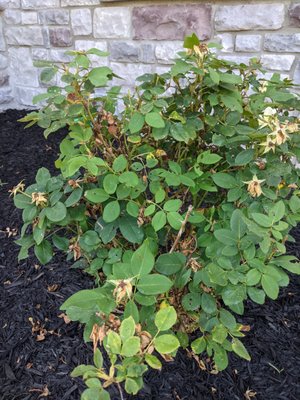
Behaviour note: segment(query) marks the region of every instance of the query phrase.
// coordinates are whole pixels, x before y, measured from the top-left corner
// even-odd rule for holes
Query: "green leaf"
[[[36,256],[42,265],[46,264],[51,260],[53,256],[53,252],[51,244],[46,240],[43,240],[39,245],[35,245],[34,248],[34,252]]]
[[[136,323],[139,323],[139,312],[137,307],[134,301],[133,300],[129,300],[131,301],[128,301],[125,307],[124,314],[124,318],[128,318],[128,317],[132,316]]]
[[[238,355],[242,358],[247,359],[245,360],[250,361],[251,359],[251,358],[247,350],[243,344],[239,339],[235,338],[234,338],[232,342],[232,350]]]
[[[137,221],[136,219],[128,216],[126,216],[119,219],[119,228],[123,237],[131,243],[136,244],[137,242],[137,244],[141,243],[144,237],[144,233],[142,228],[138,226]]]
[[[254,221],[260,225],[261,226],[268,228],[272,226],[272,219],[270,217],[260,213],[252,213],[251,215]]]
[[[95,387],[91,388],[85,389],[81,396],[81,400],[110,400],[110,396],[108,392],[104,390],[99,390],[99,387]]]
[[[115,172],[120,172],[124,171],[127,167],[128,163],[126,157],[124,155],[120,155],[114,160],[113,164],[113,168]]]
[[[235,159],[235,164],[238,165],[245,165],[249,163],[253,160],[254,156],[254,150],[252,149],[247,149],[249,150],[244,150],[237,155]]]
[[[154,346],[156,350],[157,351],[162,354],[169,354],[177,350],[180,345],[180,344],[176,336],[170,334],[167,334],[156,337],[154,341]]]
[[[135,330],[135,321],[132,316],[130,316],[122,321],[120,328],[120,336],[123,342],[130,337],[134,336]]]
[[[144,115],[138,112],[135,112],[132,116],[129,122],[129,124],[128,126],[131,133],[132,134],[134,134],[140,132],[143,127],[145,120],[145,119]],[[152,126],[151,124],[150,126]]]
[[[226,285],[228,281],[227,276],[227,272],[226,272],[221,268],[217,265],[213,263],[210,263],[207,267],[209,277],[212,283],[222,286],[226,286]]]
[[[152,225],[154,229],[156,232],[163,228],[165,225],[167,221],[166,215],[164,211],[158,211],[154,216],[152,220]]]
[[[125,390],[128,394],[132,394],[134,395],[138,393],[138,392],[141,388],[136,379],[135,379],[128,377],[127,377],[125,381]]]
[[[141,338],[132,336],[132,337],[127,338],[123,343],[123,345],[121,351],[121,355],[127,357],[131,357],[137,354],[140,350],[140,339]]]
[[[89,73],[88,77],[90,81],[94,86],[99,87],[106,86],[107,83],[109,78],[112,74],[112,72],[110,68],[106,67],[96,67],[98,68],[93,68]]]
[[[121,339],[119,335],[115,332],[111,330],[111,331],[108,332],[107,337],[107,343],[106,347],[111,353],[116,354],[120,354],[121,350]]]
[[[168,306],[158,311],[155,317],[155,324],[159,331],[165,331],[171,328],[176,323],[177,319],[177,314],[174,307],[172,306]]]
[[[139,180],[138,176],[135,172],[129,171],[122,173],[119,177],[119,182],[125,184],[129,187],[135,187],[139,184]]]
[[[236,209],[231,215],[230,224],[232,232],[240,239],[244,236],[247,231],[247,226],[243,219],[243,214],[240,209]]]
[[[97,203],[102,203],[108,200],[109,196],[104,189],[100,188],[94,188],[96,189],[92,189],[85,191],[84,195],[90,202]]]
[[[65,202],[65,206],[68,207],[70,207],[78,203],[81,198],[83,190],[82,188],[76,188],[69,196]]]
[[[217,84],[218,85],[220,81],[220,76],[218,72],[213,69],[209,67],[208,69],[209,73],[209,75],[214,84]]]
[[[165,293],[171,288],[173,284],[171,280],[166,277],[162,275],[156,274],[152,274],[150,275],[146,275],[142,276],[137,285],[137,289],[143,294],[148,295],[155,295]]]
[[[178,199],[174,199],[176,200],[169,200],[165,202],[164,207],[163,207],[165,211],[170,212],[175,212],[179,210],[182,204],[182,201]]]
[[[265,293],[263,290],[255,288],[256,287],[248,287],[247,290],[249,296],[251,300],[258,304],[264,304],[265,300]]]
[[[274,300],[277,299],[279,292],[279,286],[277,282],[274,278],[274,277],[270,275],[264,274],[262,277],[261,281],[263,289],[267,295],[269,297]]]
[[[203,164],[208,164],[206,165],[214,164],[218,162],[223,158],[217,154],[211,153],[210,151],[206,151],[202,153],[197,157],[197,162]]]
[[[103,367],[103,357],[101,352],[99,348],[97,348],[94,353],[93,359],[95,366],[99,369]]]
[[[70,308],[75,307],[85,311],[91,309],[98,308],[98,311],[108,314],[113,310],[115,306],[115,302],[113,298],[104,292],[102,288],[94,289],[81,290],[77,292],[70,297],[61,305],[60,310],[67,310]]]
[[[297,213],[300,209],[300,198],[295,195],[294,195],[290,198],[289,202],[289,206],[293,213]]]
[[[168,212],[167,215],[167,220],[170,225],[173,229],[178,230],[181,228],[183,220],[183,217],[177,212]]]
[[[162,365],[159,359],[155,356],[151,354],[146,353],[145,356],[145,360],[148,365],[152,368],[157,370],[161,370],[162,366]]]
[[[216,312],[217,311],[216,300],[213,296],[207,293],[203,293],[202,296],[201,304],[203,311],[204,311],[208,314],[212,314]]]
[[[191,70],[192,65],[182,60],[176,60],[176,61],[175,65],[172,66],[171,71],[171,75],[174,76],[175,76],[179,74],[184,74]]]
[[[204,337],[204,336],[201,337],[196,339],[191,343],[191,347],[193,351],[195,354],[199,354],[203,352],[206,348],[206,341]]]
[[[103,182],[103,187],[106,193],[111,194],[115,193],[116,190],[119,182],[119,178],[115,175],[111,174],[109,174],[105,176]]]
[[[147,114],[146,113],[145,119],[146,123],[150,126],[154,128],[163,128],[165,127],[165,123],[160,113],[156,112],[151,112]]]
[[[184,42],[183,46],[184,48],[193,49],[195,45],[196,46],[199,46],[200,42],[198,38],[194,32],[191,36],[187,36],[184,38]]]
[[[126,210],[129,215],[135,218],[137,218],[139,215],[140,209],[139,205],[135,202],[133,201],[129,201],[126,206]]]
[[[218,348],[214,348],[214,361],[218,370],[221,371],[226,369],[228,365],[228,358],[227,351],[223,348],[220,346],[216,347]]]
[[[229,306],[234,305],[238,305],[236,304],[242,303],[245,298],[245,289],[243,286],[239,285],[235,286],[236,285],[229,285],[223,289],[222,294],[222,298],[225,304]]]
[[[228,333],[226,328],[222,325],[217,325],[213,328],[212,333],[212,337],[213,341],[218,342],[216,343],[222,344],[227,337]]]
[[[121,210],[120,211],[120,206],[118,201],[112,201],[105,206],[103,213],[103,218],[105,222],[109,223],[114,221],[119,217]]]
[[[215,184],[220,187],[227,189],[231,189],[237,187],[237,183],[235,179],[232,175],[225,173],[219,172],[212,175],[212,178]]]
[[[182,304],[185,310],[188,311],[194,311],[200,308],[201,304],[201,294],[198,292],[194,292],[196,293],[188,293],[182,297]]]
[[[261,272],[256,269],[252,269],[248,271],[246,275],[246,285],[249,286],[254,286],[259,283],[259,282],[261,278]]]
[[[155,260],[150,248],[149,243],[148,241],[145,241],[142,246],[139,247],[134,253],[131,260],[131,268],[134,275],[138,276],[145,275],[149,274],[152,270],[154,266]]]
[[[231,246],[232,245],[236,245],[237,241],[237,237],[236,236],[233,232],[228,229],[219,229],[214,232],[214,236],[215,236],[217,240],[224,244]]]
[[[274,205],[274,207],[269,211],[269,215],[272,220],[273,225],[276,222],[280,221],[285,215],[285,205],[283,201],[282,200],[278,202]]]
[[[15,207],[19,208],[20,209],[24,209],[29,206],[31,206],[31,198],[25,195],[26,194],[18,193],[14,198],[14,203]]]
[[[168,253],[160,255],[157,260],[155,265],[155,269],[162,274],[167,275],[171,275],[176,273],[185,266],[186,258],[182,253],[173,252],[175,253]]]
[[[46,217],[52,222],[58,222],[62,220],[66,217],[67,211],[66,206],[61,202],[57,202],[54,206],[50,208],[46,208],[45,211]]]
[[[219,317],[222,324],[227,328],[231,330],[235,328],[236,326],[236,320],[234,316],[227,310],[221,307]]]
[[[51,67],[47,68],[46,68],[41,72],[40,77],[41,81],[46,83],[51,81],[53,79],[57,72],[57,68]]]

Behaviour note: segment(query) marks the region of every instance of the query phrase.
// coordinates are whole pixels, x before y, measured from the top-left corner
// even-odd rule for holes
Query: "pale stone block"
[[[21,16],[21,12],[20,10],[12,9],[6,9],[4,12],[3,17],[4,15],[4,22],[9,25],[12,24],[20,24],[22,19]]]
[[[16,86],[15,90],[16,92],[16,96],[20,104],[23,105],[32,107],[33,105],[32,101],[34,97],[35,96],[39,94],[47,92],[45,88],[33,88],[20,86]]]
[[[156,58],[159,63],[166,64],[170,64],[174,63],[174,59],[178,58],[177,53],[180,51],[184,51],[181,41],[174,41],[172,42],[161,42],[156,45],[155,52]]]
[[[1,54],[0,55],[0,69],[3,69],[7,67],[8,63],[8,58],[5,56]]]
[[[283,26],[285,14],[285,9],[284,4],[276,3],[266,4],[255,4],[233,5],[218,6],[215,16],[215,28],[220,31],[258,30],[260,29],[265,30],[275,30],[280,28]]]
[[[262,38],[260,35],[239,35],[239,33],[236,37],[235,49],[236,51],[245,52],[253,52],[260,51],[261,48]]]
[[[7,42],[7,44],[12,45],[43,45],[44,43],[43,33],[41,27],[25,27],[20,26],[16,27],[11,27],[7,28],[5,33]]]
[[[297,33],[293,34],[265,34],[264,50],[275,52],[300,52],[300,33]]]
[[[129,38],[131,29],[131,15],[129,7],[108,7],[106,8],[96,8],[94,12],[94,20],[93,29],[95,38]]]
[[[10,67],[12,80],[13,84],[20,84],[24,86],[37,87],[39,86],[39,73],[38,69],[34,67],[32,62],[30,48],[24,47],[18,48],[10,48],[8,51],[10,63]]]
[[[291,55],[268,54],[267,54],[265,54],[261,56],[261,60],[263,67],[274,70],[283,71],[289,71],[291,68],[295,59],[295,56]]]
[[[127,86],[133,87],[135,84],[135,80],[137,77],[142,75],[146,73],[151,73],[152,69],[153,68],[149,65],[145,64],[131,64],[111,62],[110,64],[112,71],[123,79],[114,79],[114,85],[118,85]]]
[[[102,2],[99,0],[61,0],[61,5],[62,7],[73,6],[93,5],[98,5]]]
[[[77,9],[71,10],[71,23],[74,35],[90,35],[92,32],[92,21],[91,10],[90,10],[86,8],[84,9]]]
[[[69,10],[63,9],[51,9],[49,10],[44,10],[39,12],[39,17],[40,23],[44,23],[48,25],[64,25],[69,23]]]
[[[220,43],[222,46],[222,52],[232,52],[234,49],[234,39],[232,34],[228,33],[224,33],[216,36],[216,37],[220,42]]]
[[[59,7],[59,0],[22,0],[22,8],[25,9],[30,9],[45,8],[45,9],[53,7]]]
[[[20,0],[0,0],[0,10],[3,10],[13,8],[20,8]]]
[[[10,88],[0,88],[0,104],[3,104],[11,102],[13,99],[12,92]]]
[[[31,11],[33,12],[22,12],[22,24],[29,25],[38,23],[38,16],[37,12]]]

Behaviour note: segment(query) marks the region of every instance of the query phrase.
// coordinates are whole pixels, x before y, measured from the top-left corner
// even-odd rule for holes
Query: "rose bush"
[[[193,356],[205,353],[212,361],[210,367],[216,370],[226,369],[231,350],[248,361],[251,357],[241,341],[245,328],[235,317],[244,313],[244,303],[248,299],[263,305],[266,296],[276,300],[280,288],[289,284],[289,272],[299,273],[299,264],[295,258],[286,254],[285,242],[293,240],[288,232],[300,221],[299,172],[292,160],[300,155],[299,123],[295,111],[299,110],[299,97],[292,93],[293,83],[275,74],[269,79],[265,78],[259,60],[252,59],[249,65],[237,64],[219,59],[209,48],[216,46],[200,43],[196,35],[185,38],[185,48],[167,74],[145,74],[137,79],[138,85],[133,94],[121,95],[121,86],[111,86],[112,78],[121,81],[107,66],[91,67],[90,55],[102,57],[106,55],[96,49],[68,52],[74,58],[69,64],[57,65],[41,63],[43,80],[48,83],[59,72],[63,86],[49,86],[47,93],[36,97],[35,101],[44,101],[42,108],[27,115],[23,120],[30,126],[35,123],[44,128],[46,136],[67,125],[68,133],[60,144],[60,154],[56,164],[61,173],[54,177],[43,167],[37,172],[36,182],[26,188],[22,182],[13,190],[15,206],[23,210],[24,223],[18,243],[21,247],[19,259],[27,258],[31,246],[42,265],[50,261],[55,249],[65,252],[68,260],[74,260],[73,268],[80,268],[95,278],[96,289],[78,291],[61,306],[70,319],[85,324],[84,339],[94,343],[94,365],[80,365],[74,371],[72,376],[82,376],[88,386],[81,399],[109,399],[108,385],[124,383],[126,393],[135,394],[143,387],[143,375],[149,367],[158,369],[162,367],[160,359],[171,360],[179,348],[190,348]],[[106,350],[111,365],[105,369],[99,347]],[[106,87],[106,94],[98,92]]]

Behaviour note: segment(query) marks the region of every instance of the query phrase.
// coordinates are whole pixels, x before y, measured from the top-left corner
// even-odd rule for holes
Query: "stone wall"
[[[293,78],[300,85],[300,2],[284,0],[236,1],[206,0],[182,1],[168,0],[164,1],[76,0],[0,0],[0,108],[30,108],[33,95],[45,90],[39,80],[39,72],[33,65],[33,60],[69,61],[64,52],[68,49],[86,49],[93,47],[109,51],[110,57],[102,61],[123,78],[122,85],[129,88],[137,76],[145,72],[164,71],[177,50],[181,49],[183,36],[195,32],[204,40],[215,39],[223,44],[223,57],[232,60],[245,61],[254,56],[259,56],[267,70],[280,72]]]

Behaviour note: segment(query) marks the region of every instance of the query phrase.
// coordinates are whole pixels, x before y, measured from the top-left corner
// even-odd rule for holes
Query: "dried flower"
[[[12,195],[15,197],[17,193],[22,193],[24,190],[25,186],[23,182],[23,180],[20,182],[10,190],[8,192],[10,193],[10,197]]]
[[[259,88],[258,89],[260,93],[265,93],[267,91],[268,81],[264,81],[266,80],[262,81]]]
[[[254,175],[251,181],[246,181],[242,183],[248,184],[248,185],[247,189],[251,196],[254,197],[258,197],[262,194],[261,183],[265,181],[265,179],[259,180],[256,175]]]
[[[269,135],[266,140],[267,141],[260,144],[260,145],[265,147],[263,154],[268,152],[272,150],[274,152],[275,152],[276,146],[276,140],[271,138]]]
[[[276,109],[275,109],[271,107],[267,107],[264,111],[262,116],[258,119],[259,125],[262,128],[268,126],[274,127],[273,126],[278,122],[276,114],[277,113]]]
[[[36,205],[37,206],[45,206],[47,203],[46,193],[38,192],[33,192],[31,195],[31,199],[32,199],[31,203]]]
[[[129,298],[131,297],[132,293],[132,288],[131,279],[126,279],[122,280],[110,280],[109,282],[114,284],[116,286],[113,292],[113,294],[116,298],[116,302],[119,303],[127,296]]]

